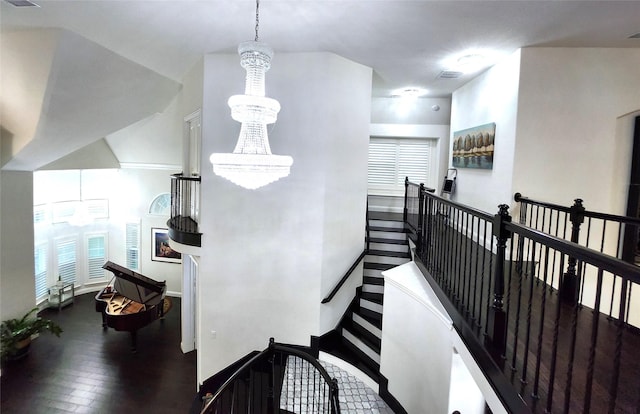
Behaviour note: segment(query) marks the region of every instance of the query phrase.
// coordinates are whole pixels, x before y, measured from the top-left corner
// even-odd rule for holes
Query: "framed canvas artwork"
[[[174,251],[169,245],[168,229],[156,228],[152,228],[152,260],[155,261],[175,263],[181,263],[181,253]]]
[[[490,123],[454,132],[453,137],[452,165],[455,168],[493,169],[494,145],[496,123]]]

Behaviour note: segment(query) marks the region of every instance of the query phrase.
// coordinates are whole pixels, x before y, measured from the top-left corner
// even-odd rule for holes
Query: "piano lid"
[[[159,282],[110,261],[107,261],[103,267],[104,268],[114,273],[116,279],[114,285],[115,290],[120,294],[139,303],[147,305],[156,305],[163,299],[166,291],[166,285],[165,281]]]

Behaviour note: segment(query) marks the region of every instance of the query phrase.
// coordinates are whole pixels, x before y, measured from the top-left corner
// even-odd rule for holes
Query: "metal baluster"
[[[518,258],[518,262],[515,275],[517,284],[517,292],[516,303],[514,336],[512,361],[510,367],[513,372],[517,371],[517,355],[519,339],[520,316],[521,308],[523,278],[521,273],[523,262],[524,251],[516,255]],[[509,272],[509,286],[511,286],[511,276],[514,272]],[[509,314],[509,308],[507,308],[507,318]],[[509,305],[510,301],[508,298],[507,302]],[[513,243],[512,245],[512,251],[513,249]],[[526,243],[523,243],[524,246]]]
[[[559,323],[562,302],[558,298],[556,305],[552,341],[552,352],[550,369],[548,390],[547,391],[547,400],[546,413],[552,413],[553,391],[555,379],[556,363],[557,359],[558,345]],[[562,277],[564,269],[565,254],[560,252],[559,281],[562,282]]]
[[[577,328],[579,307],[577,300],[572,304],[573,308],[570,335],[571,338],[569,351],[569,360],[567,370],[567,379],[565,385],[564,413],[568,413],[570,408],[573,371],[573,367],[575,359],[575,349],[577,337]],[[577,264],[579,272],[583,265],[581,260]]]
[[[614,413],[616,404],[618,384],[622,350],[622,343],[624,327],[624,323],[619,317],[626,314],[625,307],[626,307],[627,285],[629,282],[622,280],[621,284],[620,301],[618,317],[614,321],[617,327],[615,346],[612,378],[609,390],[609,398],[610,396],[608,411],[610,413]]]
[[[592,328],[590,346],[587,367],[587,372],[585,388],[584,406],[583,411],[588,414],[590,411],[591,395],[593,379],[595,359],[596,348],[600,315],[599,309],[601,300],[603,277],[603,271],[600,267],[598,270],[596,292],[594,307],[592,311]]]
[[[487,307],[485,325],[484,323],[485,331],[485,336],[489,334],[488,330],[489,328],[489,319],[491,306],[490,301],[491,301],[492,279],[490,276],[487,282]],[[489,264],[488,268],[490,272],[492,271],[494,262],[494,256],[492,252],[489,256]],[[494,236],[491,239],[490,251],[493,252],[494,248]],[[492,233],[493,231],[493,223],[492,225]]]
[[[546,299],[548,286],[547,284],[550,246],[545,246],[544,267],[544,275],[541,308],[540,320],[538,332],[536,356],[536,364],[533,387],[531,397],[538,399],[539,397],[538,390],[539,384],[540,370],[542,354],[542,344],[544,333],[544,326],[546,307]]]
[[[462,284],[462,301],[463,307],[467,317],[468,317],[469,313],[469,296],[467,295],[469,287],[470,281],[470,266],[471,254],[470,239],[468,234],[469,230],[469,224],[468,226],[469,218],[469,214],[465,212],[463,215],[463,234],[465,247],[464,250],[464,258],[463,271],[461,275],[463,283]]]
[[[474,283],[473,282],[472,311],[472,325],[477,322],[478,318],[479,318],[476,307],[477,301],[477,293],[479,274],[480,250],[483,247],[484,243],[480,244],[480,218],[478,218],[477,223],[475,227],[475,232],[477,235],[477,240],[475,252],[474,257],[475,267],[473,279]]]
[[[487,252],[486,243],[486,236],[488,233],[488,222],[484,220],[484,227],[483,238],[484,240],[482,252],[482,258],[480,282],[479,293],[478,317],[476,321],[476,327],[481,328],[482,324],[483,302],[484,286],[486,271],[486,256]]]
[[[531,327],[532,307],[533,295],[534,283],[535,275],[535,270],[533,270],[534,273],[531,274],[529,286],[529,292],[527,306],[526,325],[526,329],[524,347],[524,358],[522,371],[521,378],[521,382],[526,385],[527,368],[529,352],[530,339]],[[534,255],[535,253],[536,244],[534,241],[533,246]]]

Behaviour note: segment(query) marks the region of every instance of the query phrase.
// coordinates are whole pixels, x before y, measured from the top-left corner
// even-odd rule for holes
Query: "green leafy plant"
[[[12,358],[19,354],[23,348],[29,345],[31,337],[35,334],[43,333],[48,331],[58,337],[63,332],[60,326],[51,320],[43,318],[39,316],[33,317],[32,315],[39,309],[36,307],[31,310],[20,319],[10,319],[2,322],[0,326],[1,342],[1,359],[3,360]]]

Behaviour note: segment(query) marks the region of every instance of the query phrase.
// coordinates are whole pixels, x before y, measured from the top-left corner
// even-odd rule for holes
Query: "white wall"
[[[452,98],[451,135],[457,131],[489,123],[496,122],[495,147],[493,169],[489,170],[458,168],[458,175],[455,192],[452,199],[463,204],[491,213],[497,212],[499,204],[509,203],[512,198],[512,179],[514,164],[514,150],[516,143],[516,118],[518,114],[520,51],[517,51],[454,92]]]
[[[494,413],[507,413],[453,326],[451,320],[415,263],[410,262],[383,272],[385,279],[383,324],[380,371],[388,379],[389,391],[410,414],[421,414],[426,413],[443,414],[458,410],[463,413],[484,413],[485,400]]]
[[[1,43],[0,52],[2,67],[0,82],[2,91],[0,98],[0,111],[2,130],[2,139],[0,143],[3,147],[0,165],[4,165],[13,155],[18,153],[35,135],[42,107],[44,103],[45,94],[53,61],[55,46],[60,36],[60,30],[51,29],[34,31],[4,32],[0,39]],[[31,52],[25,54],[25,50]]]
[[[412,98],[386,97],[373,97],[371,105],[371,122],[375,124],[408,124],[431,125],[448,125],[450,121],[451,111],[451,98],[439,98],[425,97],[410,99]],[[438,107],[436,110],[434,106]]]
[[[628,183],[630,160],[617,157],[616,146],[629,144],[616,141],[616,122],[619,117],[640,109],[640,49],[558,48],[522,48],[521,78],[517,132],[518,139],[514,162],[513,189],[529,197],[570,206],[574,198],[582,197],[588,209],[615,214],[625,214],[620,210],[621,200],[627,197],[612,187],[612,183],[621,180]],[[496,132],[496,146],[500,141]]]
[[[34,256],[33,245],[34,241],[33,228],[33,198],[31,189],[33,185],[33,174],[28,172],[0,171],[0,180],[0,233],[2,237],[0,241],[0,320],[23,316],[28,311],[35,306]]]
[[[330,54],[275,54],[271,69],[266,76],[266,95],[280,101],[282,108],[277,122],[268,129],[272,153],[292,156],[294,160],[290,176],[255,191],[249,191],[213,174],[208,157],[213,152],[232,152],[241,125],[231,119],[227,101],[229,97],[244,90],[244,73],[237,55],[209,55],[204,58],[202,205],[202,252],[198,293],[199,313],[199,378],[199,382],[252,350],[265,348],[270,336],[281,342],[309,345],[310,335],[321,335],[322,326],[332,318],[323,319],[320,301],[363,249],[366,194],[366,166],[370,112],[371,70]]]

